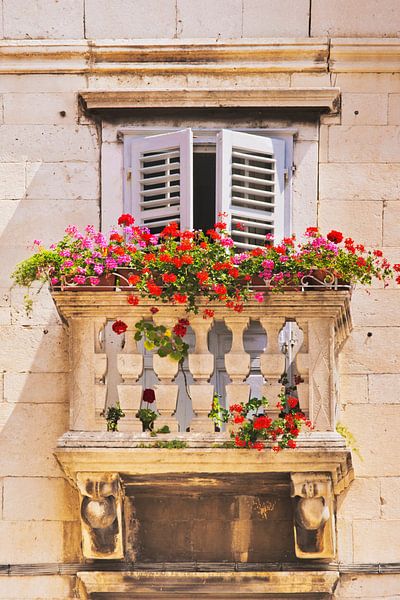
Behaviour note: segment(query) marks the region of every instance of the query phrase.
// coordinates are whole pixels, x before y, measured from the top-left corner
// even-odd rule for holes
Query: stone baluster
[[[335,431],[335,415],[336,401],[335,378],[333,371],[335,364],[334,337],[334,324],[333,319],[321,318],[307,319],[308,331],[308,359],[309,381],[309,416],[316,431]],[[299,326],[304,330],[303,325],[299,321]]]
[[[249,318],[241,316],[229,316],[224,319],[226,325],[232,333],[232,344],[230,352],[225,355],[225,365],[226,371],[230,378],[232,383],[226,385],[227,405],[248,401],[250,393],[250,385],[243,383],[250,371],[250,355],[245,352],[243,342],[243,334],[249,324]]]
[[[178,422],[175,416],[179,387],[177,384],[172,383],[178,373],[179,363],[169,357],[161,357],[154,353],[153,358],[153,368],[156,375],[161,383],[156,385],[156,405],[159,416],[156,422],[156,428],[160,428],[167,425],[171,432],[177,432],[179,428]],[[172,329],[176,322],[175,318],[154,317],[154,321],[156,325],[162,324]]]
[[[125,340],[122,352],[117,354],[117,365],[118,371],[122,378],[122,383],[117,385],[118,391],[118,396],[120,405],[125,414],[125,418],[120,421],[119,428],[122,431],[126,430],[139,432],[142,431],[142,425],[140,420],[136,418],[136,414],[140,407],[142,395],[142,386],[134,383],[137,382],[143,371],[143,367],[144,363],[143,354],[138,352],[137,344],[134,339],[135,323],[141,318],[140,316],[134,319],[125,319],[128,329],[125,334]]]
[[[214,432],[214,424],[208,417],[211,407],[214,390],[214,386],[208,383],[209,380],[214,370],[214,356],[208,351],[208,333],[212,324],[212,320],[205,320],[202,318],[196,317],[191,319],[191,326],[195,332],[196,342],[194,352],[190,353],[188,357],[188,361],[189,369],[196,383],[189,386],[190,395],[192,400],[192,408],[195,415],[190,426],[191,431],[196,432]]]
[[[95,419],[104,408],[106,396],[105,376],[107,368],[107,358],[102,347],[99,335],[105,323],[105,319],[91,319],[79,317],[70,319],[69,323],[70,331],[71,382],[70,389],[70,430],[75,431],[94,431],[103,429],[104,425],[103,419]]]
[[[283,319],[273,319],[262,316],[260,323],[267,333],[267,347],[265,351],[260,357],[260,369],[263,376],[267,379],[267,383],[263,385],[262,392],[265,397],[269,400],[271,409],[274,409],[278,400],[278,396],[281,391],[282,387],[280,380],[285,368],[285,357],[281,350],[279,340],[279,334],[284,324]]]
[[[295,319],[303,334],[303,342],[295,358],[296,369],[302,381],[297,387],[300,408],[308,415],[310,410],[309,403],[310,405],[309,383],[310,379],[309,360],[309,336],[308,319]]]

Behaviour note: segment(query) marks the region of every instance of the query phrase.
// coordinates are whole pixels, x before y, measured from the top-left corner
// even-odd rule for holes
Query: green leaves
[[[178,362],[182,362],[187,357],[189,348],[188,344],[183,341],[181,337],[163,325],[156,325],[152,322],[143,318],[135,324],[135,331],[134,338],[137,342],[144,338],[144,345],[147,350],[155,350],[160,357],[168,357]]]

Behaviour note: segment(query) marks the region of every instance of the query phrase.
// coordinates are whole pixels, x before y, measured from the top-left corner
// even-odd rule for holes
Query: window
[[[148,226],[153,232],[159,232],[168,222],[178,221],[182,229],[202,228],[207,229],[213,225],[219,212],[227,213],[228,226],[237,247],[244,249],[262,245],[266,234],[271,233],[277,240],[290,232],[290,197],[285,188],[285,181],[288,139],[273,137],[265,132],[248,132],[224,129],[218,130],[195,130],[187,129],[144,135],[125,135],[125,187],[124,210],[133,214],[138,224]]]

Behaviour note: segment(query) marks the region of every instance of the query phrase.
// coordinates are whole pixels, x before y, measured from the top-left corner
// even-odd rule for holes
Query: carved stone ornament
[[[294,500],[294,516],[295,550],[297,558],[333,558],[335,554],[333,495],[332,483],[330,475],[318,473],[291,473],[292,486],[291,495]]]
[[[77,473],[77,483],[81,498],[81,511],[82,545],[84,558],[117,559],[124,557],[122,530],[122,501],[123,495],[121,483],[118,474],[110,473]]]

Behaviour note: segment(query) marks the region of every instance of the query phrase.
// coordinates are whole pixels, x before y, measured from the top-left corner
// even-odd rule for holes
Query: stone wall
[[[88,87],[171,86],[209,86],[207,75],[148,76],[87,74],[77,67],[75,73],[50,70],[24,75],[24,63],[16,62],[14,70],[0,76],[0,251],[2,262],[0,277],[0,543],[0,565],[17,564],[70,563],[80,561],[77,499],[52,454],[57,439],[67,428],[67,337],[46,290],[40,291],[31,319],[24,315],[22,290],[10,289],[10,275],[16,262],[29,254],[34,237],[48,244],[60,236],[67,224],[100,223],[100,168],[101,128],[78,107],[77,92]],[[83,40],[117,38],[121,40],[208,38],[213,41],[246,38],[255,43],[262,38],[322,38],[357,38],[360,45],[372,38],[397,38],[400,32],[400,9],[396,0],[113,0],[1,0],[0,5],[0,51],[17,40]],[[355,290],[352,307],[355,328],[343,351],[341,363],[342,421],[356,437],[363,460],[355,456],[356,480],[338,506],[339,561],[346,564],[397,563],[400,555],[400,472],[397,433],[400,423],[400,321],[400,290],[376,285],[371,291]],[[325,68],[310,73],[281,71],[242,75],[248,86],[337,86],[343,94],[340,115],[323,117],[320,125],[318,219],[321,230],[340,229],[371,247],[382,247],[390,259],[400,259],[400,76],[398,63],[391,73],[378,61],[366,72],[337,67],[327,60]],[[30,577],[0,576],[0,599],[73,598],[74,577],[44,574]],[[355,574],[343,575],[335,597],[350,599],[400,599],[400,574]],[[219,75],[212,84],[231,87],[236,83],[234,75]]]

